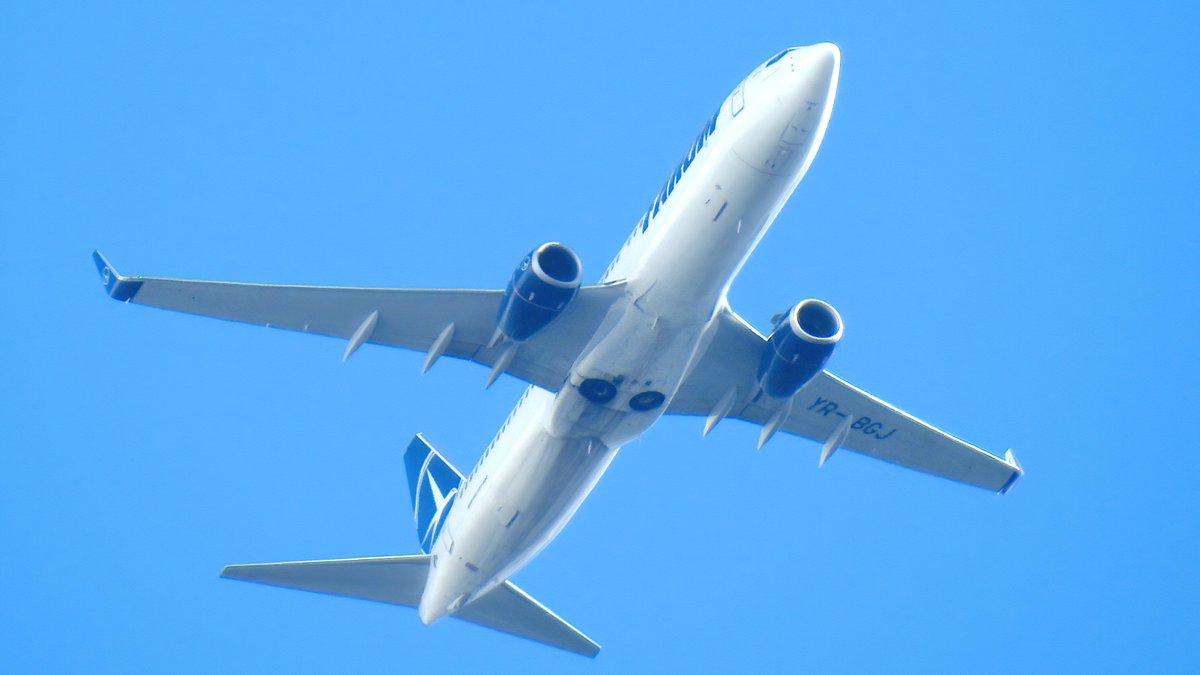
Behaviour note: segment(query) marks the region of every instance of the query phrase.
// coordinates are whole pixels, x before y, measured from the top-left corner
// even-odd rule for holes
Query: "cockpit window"
[[[786,55],[792,51],[792,49],[788,49],[779,53],[774,56],[764,64],[764,67],[768,67],[774,64],[780,60]]]

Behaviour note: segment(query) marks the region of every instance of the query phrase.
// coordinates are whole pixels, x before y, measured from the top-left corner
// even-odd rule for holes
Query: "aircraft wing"
[[[210,317],[340,338],[348,340],[347,357],[361,344],[369,343],[429,352],[443,338],[444,355],[476,362],[490,368],[506,355],[507,345],[489,347],[504,292],[497,290],[434,290],[272,285],[121,276],[99,252],[92,254],[109,295],[117,300]],[[623,296],[622,284],[584,287],[559,318],[528,341],[521,343],[503,372],[555,392],[565,380],[571,366],[596,331],[613,303]]]
[[[837,448],[843,448],[916,470],[1002,493],[1011,488],[1023,472],[1010,451],[1003,460],[924,422],[847,383],[824,370],[797,392],[778,430],[825,443],[822,462]],[[727,416],[762,425],[768,425],[785,404],[761,394],[756,383],[757,370],[766,339],[737,315],[728,311],[722,314],[709,347],[681,386],[667,413],[708,416],[729,405]]]

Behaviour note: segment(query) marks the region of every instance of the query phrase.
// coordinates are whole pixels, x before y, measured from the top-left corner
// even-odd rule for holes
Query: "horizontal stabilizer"
[[[226,566],[221,573],[222,577],[306,591],[350,597],[418,608],[428,574],[430,555],[411,555],[404,556],[275,563]],[[601,647],[511,583],[505,582],[451,616],[473,623],[593,658]]]
[[[510,582],[506,581],[451,616],[588,657],[593,657],[600,651],[600,646],[578,630]]]
[[[405,556],[237,565],[226,566],[221,573],[222,577],[306,591],[366,599],[411,607],[418,607],[428,574],[430,555],[411,555]]]

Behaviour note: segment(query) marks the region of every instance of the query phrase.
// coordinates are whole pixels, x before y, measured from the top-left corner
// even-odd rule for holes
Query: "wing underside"
[[[508,345],[490,346],[504,292],[497,290],[433,290],[274,285],[122,276],[97,252],[93,256],[109,294],[117,300],[210,317],[349,340],[347,354],[366,343],[430,352],[436,344],[442,355],[472,361],[491,368],[507,355]],[[570,368],[614,303],[624,295],[621,284],[583,287],[573,303],[543,331],[520,345],[502,370],[518,378],[555,392],[560,387]]]
[[[926,423],[824,371],[805,385],[787,404],[763,395],[754,381],[765,338],[734,313],[726,311],[718,320],[712,342],[671,403],[668,413],[707,416],[727,406],[727,416],[760,425],[769,425],[777,414],[785,414],[778,430],[826,444],[825,457],[834,449],[843,448],[915,470],[1002,493],[1012,487],[1023,472],[1010,453],[1002,459]]]

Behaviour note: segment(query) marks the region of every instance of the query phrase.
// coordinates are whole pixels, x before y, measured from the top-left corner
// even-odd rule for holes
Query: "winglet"
[[[114,299],[127,302],[133,299],[141,287],[142,281],[121,276],[111,264],[97,249],[93,254],[93,258],[99,272],[107,293]]]
[[[1010,491],[1017,483],[1024,473],[1022,468],[1014,453],[1010,449],[1005,452],[1005,462],[1014,468],[1014,473],[1005,484],[1001,488],[997,493],[1003,495]]]

